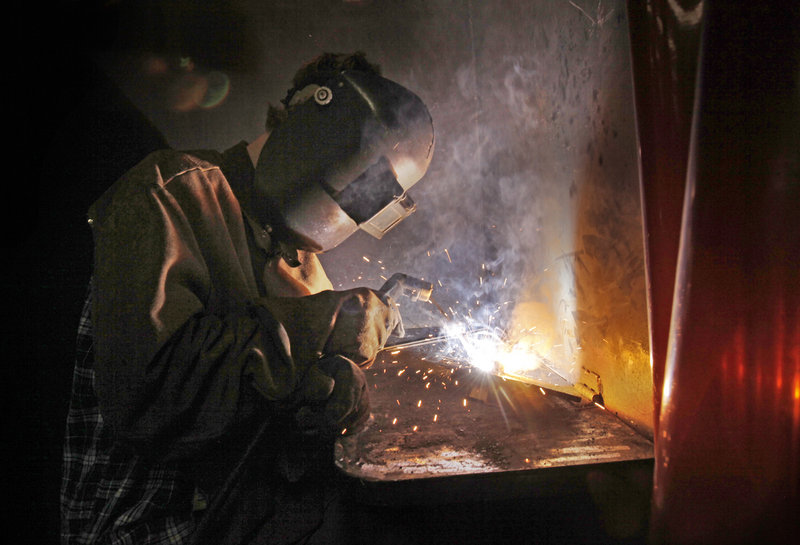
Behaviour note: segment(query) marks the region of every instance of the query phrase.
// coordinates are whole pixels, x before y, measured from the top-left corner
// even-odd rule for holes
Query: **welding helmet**
[[[271,210],[287,243],[299,249],[315,252],[324,252],[335,247],[360,228],[378,239],[415,210],[416,206],[406,191],[424,175],[431,161],[434,145],[432,119],[421,99],[405,88],[383,77],[359,71],[343,71],[322,85],[311,85],[299,91],[293,98],[287,119],[272,131],[263,147],[256,165],[255,188],[256,197]]]

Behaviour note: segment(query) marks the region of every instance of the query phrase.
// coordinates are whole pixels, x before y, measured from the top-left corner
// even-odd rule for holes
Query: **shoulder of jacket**
[[[211,150],[182,151],[170,150],[160,150],[151,153],[129,173],[133,175],[139,174],[148,177],[157,176],[158,179],[151,179],[156,183],[166,184],[173,179],[191,172],[218,170],[222,157],[221,153]]]
[[[212,150],[182,151],[166,149],[151,152],[105,191],[103,195],[91,206],[88,215],[91,224],[107,215],[112,202],[132,203],[142,198],[152,189],[163,188],[172,182],[194,176],[220,171],[219,163],[222,157],[221,153]]]

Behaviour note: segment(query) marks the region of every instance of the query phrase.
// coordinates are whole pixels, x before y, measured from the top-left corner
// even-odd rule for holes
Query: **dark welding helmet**
[[[431,161],[434,145],[432,118],[420,98],[402,86],[379,76],[357,71],[344,71],[322,85],[311,85],[301,90],[293,97],[288,118],[272,131],[261,152],[256,167],[256,193],[278,218],[278,225],[288,243],[303,251],[324,252],[335,247],[360,228],[379,239],[417,207],[405,192],[424,175]]]

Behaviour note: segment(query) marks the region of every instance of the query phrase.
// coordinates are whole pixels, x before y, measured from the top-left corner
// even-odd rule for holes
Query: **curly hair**
[[[297,71],[292,80],[292,86],[287,92],[285,98],[281,100],[282,107],[276,107],[269,103],[268,108],[266,126],[267,130],[273,129],[280,125],[286,118],[291,108],[290,104],[293,97],[298,91],[312,84],[321,85],[343,71],[354,70],[381,76],[381,67],[368,61],[364,52],[357,51],[347,54],[325,52],[306,63]]]

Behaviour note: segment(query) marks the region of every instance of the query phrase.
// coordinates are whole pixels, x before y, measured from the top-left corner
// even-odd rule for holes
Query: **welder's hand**
[[[299,368],[307,368],[322,356],[343,355],[359,365],[370,364],[392,333],[402,334],[403,329],[399,311],[391,298],[381,296],[378,292],[367,288],[356,288],[343,291],[324,291],[317,294],[301,297],[277,298],[265,298],[260,301],[285,328],[289,338],[292,356]]]
[[[327,355],[343,355],[360,366],[369,366],[374,360],[377,354],[381,350],[392,333],[402,336],[404,331],[401,317],[397,306],[391,298],[367,288],[358,288],[341,292],[343,297],[333,329],[323,351]]]
[[[326,290],[313,295],[298,297],[263,298],[259,300],[259,304],[267,309],[277,321],[281,323],[286,331],[289,341],[289,349],[298,372],[302,373],[321,358],[325,345],[333,330],[341,301],[340,293],[330,290]]]
[[[303,404],[295,414],[296,425],[306,434],[330,437],[355,433],[363,428],[370,416],[367,384],[363,371],[350,360],[342,356],[331,356],[320,360],[311,367],[299,389],[299,400]]]

